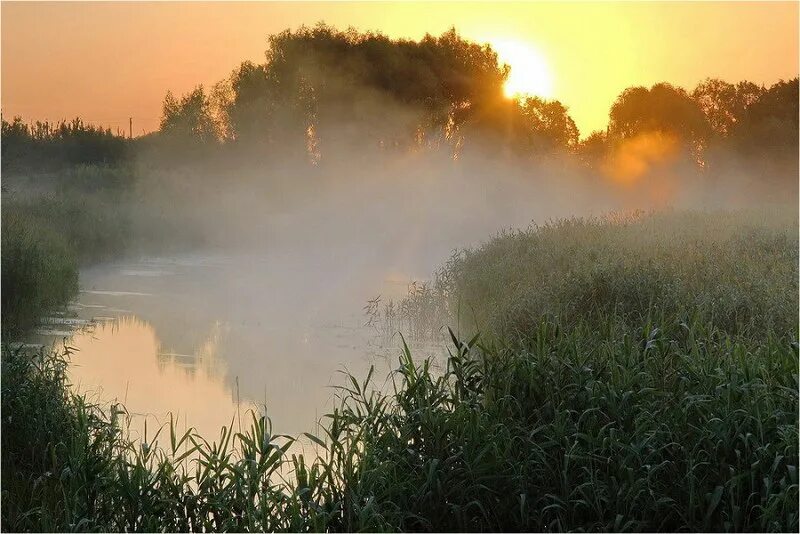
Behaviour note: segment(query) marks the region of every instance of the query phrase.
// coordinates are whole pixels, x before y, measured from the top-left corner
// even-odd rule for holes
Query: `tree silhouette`
[[[582,139],[564,104],[535,97],[511,101],[503,95],[503,85],[509,73],[490,46],[467,41],[452,29],[439,36],[427,35],[420,40],[394,39],[375,32],[341,31],[324,24],[271,35],[264,63],[244,62],[209,93],[201,85],[179,98],[168,92],[164,100],[160,132],[146,143],[137,143],[135,149],[164,146],[163,154],[199,146],[205,154],[217,153],[211,147],[254,147],[256,153],[295,163],[298,158],[316,163],[339,154],[352,158],[389,151],[440,150],[454,157],[467,152],[535,158],[545,154],[572,154],[584,165],[597,169],[609,153],[642,134],[659,133],[648,139],[678,140],[678,150],[709,168],[729,160],[732,153],[748,160],[761,175],[797,158],[798,134],[798,80],[782,81],[766,89],[746,80],[735,84],[708,78],[690,92],[667,83],[625,89],[610,108],[608,129]],[[12,122],[2,121],[3,170],[56,168],[60,165],[121,162],[129,155],[134,145],[104,129],[86,125],[80,121],[26,124],[16,117]]]
[[[164,101],[160,128],[160,132],[166,137],[181,144],[198,144],[202,145],[213,143],[219,140],[221,134],[212,114],[210,99],[206,96],[203,86],[201,85],[177,100],[172,93],[168,91]]]
[[[698,103],[690,97],[684,89],[675,87],[667,83],[659,83],[648,89],[644,87],[635,87],[624,90],[611,107],[609,125],[609,134],[615,137],[628,138],[644,132],[659,132],[674,135],[686,143],[703,144],[710,134],[710,127]]]
[[[38,172],[51,171],[67,165],[80,165],[91,164],[114,165],[125,161],[129,155],[128,144],[124,136],[116,136],[108,129],[86,124],[79,118],[56,123],[37,121],[31,124],[24,123],[20,117],[14,117],[11,123],[2,118],[2,134],[0,138],[2,149],[2,171],[7,172],[29,171]]]
[[[275,102],[272,96],[272,89],[267,77],[267,73],[263,65],[257,65],[251,62],[244,62],[231,75],[229,81],[229,93],[225,96],[226,100],[223,104],[223,112],[227,117],[232,136],[238,142],[259,145],[267,144],[274,133],[271,123],[274,113]]]
[[[735,125],[731,132],[736,148],[743,152],[758,152],[767,153],[773,156],[783,156],[796,160],[798,147],[798,77],[788,81],[780,81],[765,91],[745,109],[741,119]]]
[[[535,152],[572,149],[576,147],[579,139],[579,131],[574,122],[568,113],[567,108],[557,101],[546,101],[537,97],[531,97],[520,102],[520,110],[524,123],[524,130],[529,144]]]
[[[280,143],[297,146],[306,144],[311,131],[323,148],[337,142],[362,147],[405,147],[421,143],[454,142],[468,130],[464,126],[493,109],[502,98],[502,85],[509,70],[498,65],[496,53],[489,47],[464,40],[453,29],[438,37],[428,36],[419,41],[395,40],[372,32],[340,31],[321,24],[311,28],[303,27],[271,36],[265,65],[244,64],[232,75],[230,104],[227,109],[235,140],[245,140],[272,131],[280,132]],[[276,136],[267,136],[271,142],[276,142]]]
[[[597,169],[603,162],[608,152],[609,145],[606,133],[603,131],[594,131],[584,139],[579,141],[575,150],[576,155],[581,164],[587,167]]]
[[[709,78],[699,84],[693,91],[691,95],[705,115],[714,136],[721,138],[727,137],[737,123],[741,121],[748,107],[754,103],[764,93],[765,89],[751,82],[743,81],[735,85],[718,79]]]

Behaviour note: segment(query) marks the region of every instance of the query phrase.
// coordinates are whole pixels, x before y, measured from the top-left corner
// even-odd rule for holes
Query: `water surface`
[[[388,272],[364,276],[365,270],[345,270],[323,257],[294,258],[291,254],[244,254],[216,253],[144,258],[101,265],[81,271],[80,294],[70,308],[74,317],[52,317],[39,329],[40,339],[46,342],[72,335],[67,342],[73,349],[71,376],[78,390],[101,402],[122,402],[134,418],[132,429],[143,432],[142,420],[147,416],[150,429],[168,420],[171,413],[181,428],[192,425],[205,436],[216,437],[220,427],[249,408],[266,406],[276,432],[294,435],[313,430],[317,421],[334,406],[334,385],[342,384],[344,369],[362,378],[374,364],[378,387],[397,360],[400,339],[379,336],[374,328],[366,326],[363,308],[366,300],[380,291],[385,297],[403,295],[408,280]]]

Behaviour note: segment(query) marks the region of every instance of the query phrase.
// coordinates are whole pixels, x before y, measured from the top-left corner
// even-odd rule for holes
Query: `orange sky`
[[[157,128],[163,96],[168,89],[180,94],[200,83],[210,85],[224,77],[243,60],[263,61],[267,34],[324,21],[335,26],[378,30],[390,36],[419,38],[427,32],[438,34],[454,25],[467,39],[517,41],[537,51],[552,76],[552,95],[567,105],[584,137],[594,129],[605,128],[610,103],[627,86],[667,81],[690,88],[707,76],[734,81],[746,79],[765,84],[798,76],[798,3],[677,3],[413,3],[17,3],[4,1],[0,8],[2,20],[2,109],[5,116],[21,115],[26,119],[58,119],[79,116],[102,125],[127,128],[129,116],[133,116],[135,135]]]

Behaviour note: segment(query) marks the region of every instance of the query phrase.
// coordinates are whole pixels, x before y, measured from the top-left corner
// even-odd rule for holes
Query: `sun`
[[[523,42],[509,39],[493,39],[489,42],[498,55],[499,62],[509,65],[511,69],[504,86],[504,92],[507,97],[512,98],[524,96],[536,96],[550,99],[553,95],[553,82],[550,70],[546,61],[540,52],[531,46]]]

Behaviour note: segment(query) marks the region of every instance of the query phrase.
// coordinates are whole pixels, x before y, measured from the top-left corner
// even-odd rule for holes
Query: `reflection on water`
[[[76,334],[69,344],[77,350],[70,373],[73,382],[78,389],[105,402],[122,402],[132,412],[132,431],[141,431],[144,415],[148,416],[151,429],[154,418],[157,423],[168,422],[170,411],[181,429],[187,424],[195,427],[203,436],[214,437],[222,425],[228,424],[237,407],[235,393],[225,382],[224,364],[217,359],[216,349],[221,333],[218,325],[214,325],[207,339],[194,354],[178,354],[165,351],[151,325],[133,316],[124,316],[112,321],[104,322]]]
[[[315,430],[316,422],[334,407],[334,386],[343,383],[342,369],[362,378],[373,364],[379,388],[390,368],[397,362],[399,337],[376,343],[376,329],[364,326],[363,304],[378,291],[388,296],[404,291],[396,276],[388,277],[368,263],[382,258],[364,257],[358,266],[353,256],[336,259],[323,250],[318,258],[274,253],[268,256],[201,255],[122,262],[86,269],[81,274],[81,294],[71,308],[71,316],[54,317],[40,328],[38,342],[49,343],[80,330],[67,342],[74,348],[71,375],[79,390],[102,402],[122,402],[133,415],[131,430],[141,430],[143,418],[148,417],[148,430],[174,416],[180,430],[192,426],[210,440],[238,413],[244,418],[248,409],[265,406],[276,433],[295,435]]]

